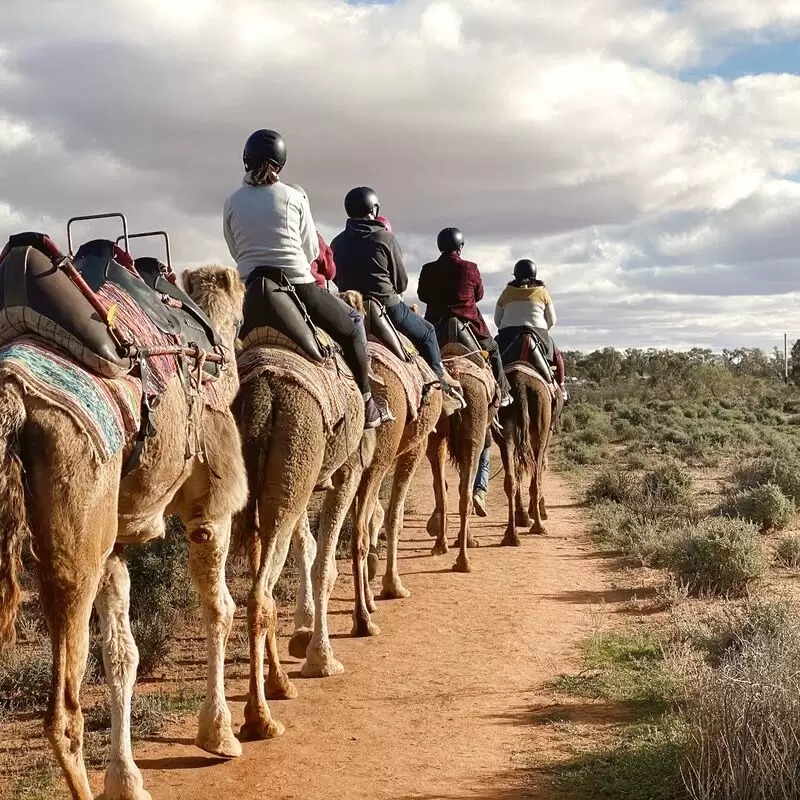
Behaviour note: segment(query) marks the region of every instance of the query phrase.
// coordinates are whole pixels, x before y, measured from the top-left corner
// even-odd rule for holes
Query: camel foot
[[[467,548],[471,549],[475,549],[480,547],[480,542],[471,535],[469,535],[467,541]],[[454,541],[453,546],[452,544],[453,549],[460,549],[460,537]]]
[[[501,542],[501,546],[510,546],[517,547],[521,546],[521,540],[513,527],[506,530],[505,534]]]
[[[143,779],[141,773],[134,763],[126,764],[120,761],[113,761],[108,764],[106,772],[104,786],[104,792],[100,795],[99,800],[152,800],[151,796],[143,787]]]
[[[523,511],[521,512],[517,512],[515,516],[515,526],[522,528],[529,528],[533,524],[533,520],[532,516],[527,513]]]
[[[198,731],[195,741],[195,745],[206,752],[228,759],[236,758],[242,755],[242,748],[240,743],[234,735],[231,726],[231,716],[227,706],[212,702],[201,709],[198,722]]]
[[[531,535],[544,536],[548,536],[548,531],[544,526],[539,523],[534,523],[531,527],[529,532]]]
[[[367,570],[368,578],[371,582],[375,578],[378,572],[379,564],[379,558],[376,547],[371,546],[367,558]]]
[[[285,674],[281,672],[280,676],[273,679],[270,675],[265,683],[265,694],[268,699],[279,700],[288,700],[297,698],[298,691]]]
[[[461,554],[459,554],[452,568],[452,571],[462,573],[472,573],[472,567],[470,562],[468,558],[462,558]]]
[[[439,517],[438,513],[434,512],[428,520],[426,525],[426,529],[429,535],[433,538],[437,537],[439,532]]]
[[[377,611],[377,605],[370,587],[367,587],[367,591],[365,593],[365,606],[367,611],[371,614]]]
[[[354,622],[351,634],[353,637],[360,638],[371,637],[380,635],[380,628],[370,620],[359,617],[354,619]]]
[[[541,519],[546,521],[549,517],[547,510],[544,505],[545,504],[541,504],[539,512],[540,511],[539,515]]]
[[[279,737],[285,733],[285,729],[284,725],[276,720],[270,718],[247,721],[241,726],[240,737],[241,741],[258,741],[271,739]]]
[[[396,581],[384,582],[383,588],[380,596],[382,600],[403,599],[408,599],[412,594],[402,586],[402,585],[398,578]]]
[[[448,553],[450,548],[445,540],[437,540],[433,547],[431,551],[431,555],[436,556],[440,555],[444,555]]]
[[[301,659],[305,658],[307,649],[313,635],[313,631],[309,628],[300,628],[295,631],[290,639],[288,647],[289,653],[293,658]]]
[[[310,648],[306,659],[301,668],[301,673],[304,678],[319,678],[330,677],[344,672],[344,666],[333,657],[330,647],[317,651]]]

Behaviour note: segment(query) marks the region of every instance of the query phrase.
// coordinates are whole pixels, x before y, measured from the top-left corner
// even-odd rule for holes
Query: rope
[[[463,358],[467,357],[474,354],[483,354],[483,349],[477,349],[479,350],[474,350],[463,353],[445,358],[442,358],[442,362],[448,362],[457,360]]]

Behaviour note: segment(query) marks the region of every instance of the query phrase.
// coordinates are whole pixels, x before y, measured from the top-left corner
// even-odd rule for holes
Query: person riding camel
[[[365,428],[376,428],[381,422],[381,414],[372,396],[369,380],[366,344],[344,303],[317,284],[310,266],[320,254],[318,237],[307,196],[300,190],[281,182],[280,173],[286,163],[286,144],[281,135],[274,130],[262,129],[253,133],[246,141],[242,158],[246,173],[242,185],[224,202],[223,229],[225,239],[240,275],[245,282],[264,276],[289,282],[313,322],[321,327],[337,342],[363,396],[365,409]]]
[[[493,373],[501,391],[501,405],[506,406],[512,402],[509,385],[503,367],[498,346],[492,337],[477,304],[484,297],[484,287],[477,264],[463,259],[461,255],[465,243],[463,233],[458,228],[448,227],[439,232],[437,239],[437,246],[441,254],[438,260],[423,265],[419,279],[417,293],[420,300],[426,304],[425,319],[435,325],[450,317],[455,317],[468,324],[481,348],[488,352]]]
[[[384,305],[387,315],[396,328],[408,337],[437,376],[445,395],[445,406],[450,412],[466,407],[459,384],[445,371],[433,325],[415,314],[400,296],[407,289],[408,279],[400,247],[395,237],[382,222],[378,221],[379,203],[376,193],[368,187],[357,187],[347,193],[344,205],[348,218],[345,229],[332,240],[331,245],[337,267],[336,284],[341,291],[354,290],[369,298],[375,298]]]
[[[556,324],[557,318],[552,299],[544,283],[537,276],[537,267],[532,259],[521,259],[514,266],[514,279],[504,288],[497,301],[494,318],[498,329],[497,340],[501,353],[507,349],[522,332],[533,332],[541,342],[547,360],[556,365],[556,381],[560,389],[564,392],[565,368],[563,357],[550,336],[550,331]]]

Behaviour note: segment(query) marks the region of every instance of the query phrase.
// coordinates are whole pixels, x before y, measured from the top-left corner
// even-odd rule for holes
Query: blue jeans
[[[479,491],[487,492],[488,488],[490,467],[490,455],[491,445],[487,444],[482,451],[479,459],[478,468],[473,488],[473,493]]]
[[[425,360],[432,368],[435,374],[441,379],[443,375],[443,370],[440,350],[435,331],[433,325],[421,316],[412,311],[406,303],[401,301],[395,305],[386,307],[386,312],[395,327],[411,341]]]

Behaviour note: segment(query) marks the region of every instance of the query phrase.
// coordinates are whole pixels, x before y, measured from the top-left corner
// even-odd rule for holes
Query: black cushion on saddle
[[[75,256],[74,262],[87,284],[96,292],[107,281],[114,283],[126,292],[160,331],[176,337],[184,345],[196,345],[208,352],[212,352],[220,338],[215,333],[213,338],[208,335],[205,328],[194,315],[165,305],[161,298],[161,289],[155,289],[156,280],[145,269],[145,274],[152,278],[153,284],[121,265],[117,260],[121,252],[111,240],[93,240],[81,246]],[[209,375],[217,377],[220,369],[219,364],[206,361],[203,368]],[[172,295],[177,288],[164,279],[165,284],[172,286],[173,291],[162,293]],[[189,304],[195,305],[188,296],[184,295]],[[206,320],[209,327],[213,331],[210,321]]]
[[[471,352],[480,351],[481,347],[470,325],[464,321],[454,316],[444,318],[434,325],[440,347],[450,343],[457,343],[463,345]]]
[[[157,259],[150,257],[141,257],[134,260],[134,267],[142,278],[152,289],[160,294],[166,295],[182,303],[183,309],[171,309],[180,317],[184,330],[184,334],[188,341],[197,343],[205,350],[210,350],[210,345],[222,346],[222,341],[212,322],[194,300],[177,285],[170,281],[167,276],[168,268]]]
[[[266,327],[276,330],[297,344],[311,360],[322,363],[329,356],[325,348],[318,339],[316,330],[305,312],[305,307],[291,288],[283,286],[266,274],[266,270],[262,267],[255,276],[251,275],[248,279],[243,309],[243,324],[240,334],[240,339],[244,340],[248,334],[259,328]]]
[[[383,344],[396,356],[403,361],[409,361],[410,357],[406,350],[394,325],[388,316],[382,303],[377,299],[364,297],[365,316],[364,323],[367,334],[373,336]]]

